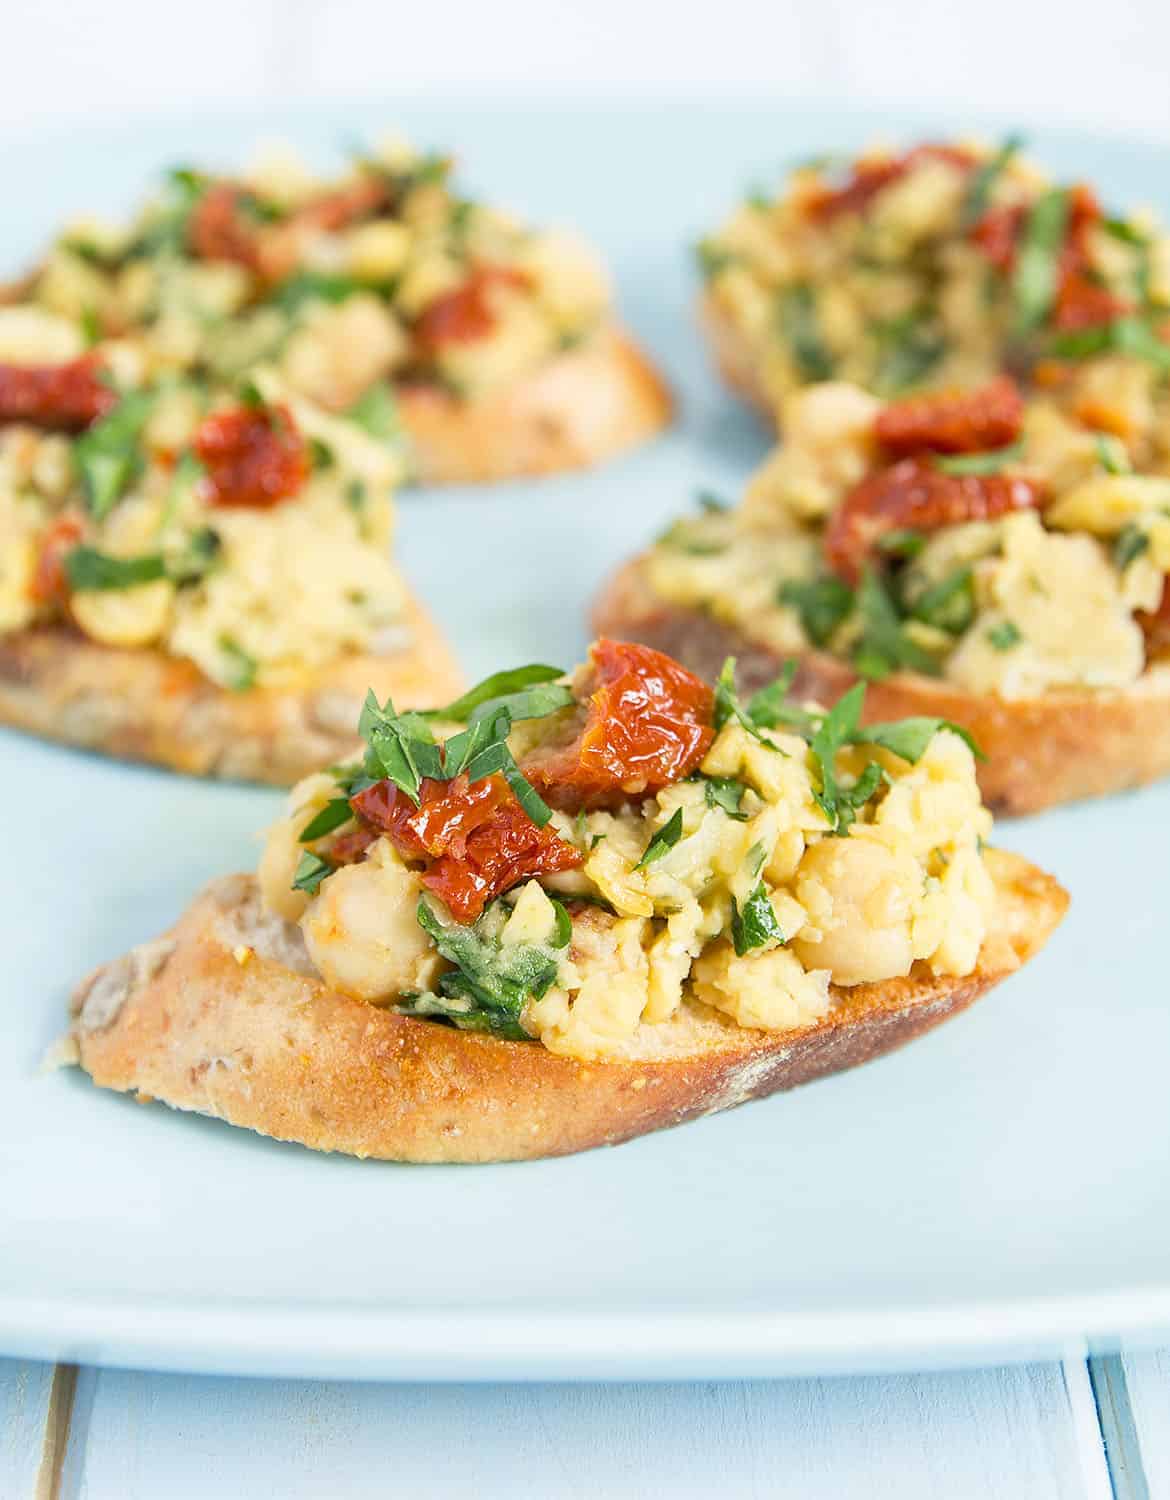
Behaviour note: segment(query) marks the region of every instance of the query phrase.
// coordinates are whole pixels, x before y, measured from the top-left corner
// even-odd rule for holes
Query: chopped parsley
[[[541,663],[533,663],[518,668],[503,670],[490,675],[451,703],[430,713],[437,719],[469,722],[476,714],[509,701],[515,702],[516,696],[531,687],[551,683],[565,675],[561,668]],[[539,717],[539,714],[519,715],[514,713],[512,717]],[[572,701],[572,694],[568,693],[568,701]]]
[[[231,690],[241,692],[249,690],[254,685],[259,666],[258,662],[231,637],[227,635],[219,637],[218,645],[227,670],[227,685]]]
[[[350,275],[309,270],[301,270],[282,282],[275,294],[273,299],[282,310],[291,315],[297,313],[307,302],[318,301],[336,305],[361,289],[362,284]]]
[[[664,857],[680,840],[683,830],[683,809],[679,807],[667,822],[652,836],[643,854],[634,868],[643,869]]]
[[[709,808],[721,810],[730,818],[736,821],[747,821],[749,815],[742,810],[742,802],[747,789],[745,784],[733,778],[717,777],[703,777],[704,795],[706,804]]]
[[[731,929],[734,948],[737,956],[742,957],[752,950],[763,947],[774,941],[783,946],[786,940],[762,881],[759,881],[751,892],[741,909],[733,896]]]
[[[959,635],[970,625],[975,613],[974,583],[972,570],[969,566],[957,569],[938,582],[927,587],[919,594],[910,606],[910,613],[913,618],[954,635]]]
[[[512,1040],[529,1039],[520,1022],[525,1006],[530,1000],[541,998],[556,980],[560,955],[568,945],[572,929],[568,913],[556,901],[556,926],[550,944],[501,944],[495,931],[501,917],[495,903],[475,924],[463,925],[445,921],[425,896],[419,900],[416,915],[420,927],[431,939],[442,956],[457,967],[440,978],[437,993],[411,997],[399,1005],[400,1014],[444,1018],[459,1028],[484,1031]]]
[[[877,548],[884,556],[905,560],[912,559],[920,554],[926,545],[926,536],[922,531],[912,528],[897,528],[882,535],[877,542]]]
[[[112,410],[96,422],[73,442],[72,454],[90,513],[97,521],[105,518],[141,470],[144,462],[137,443],[153,406],[153,396],[141,391],[126,394]]]
[[[398,437],[400,429],[397,407],[389,384],[383,381],[370,386],[344,414],[374,438],[383,441],[390,441]]]
[[[860,675],[871,680],[879,680],[902,668],[930,675],[939,675],[939,666],[934,656],[916,643],[904,630],[896,607],[879,574],[870,568],[864,574],[856,596],[857,608],[863,624],[862,634],[853,652],[853,664]]]
[[[302,891],[311,896],[316,895],[322,881],[334,872],[334,867],[331,862],[306,849],[301,855],[294,875],[292,889]]]
[[[1163,373],[1170,372],[1170,348],[1147,323],[1138,317],[1129,316],[1115,319],[1110,323],[1058,335],[1048,343],[1048,352],[1056,358],[1074,360],[1085,359],[1110,351],[1145,360]]]
[[[983,162],[971,176],[960,208],[959,223],[960,233],[968,233],[985,215],[989,206],[991,193],[997,181],[1024,144],[1021,137],[1014,135],[1006,139],[995,154]]]
[[[1026,218],[1011,284],[1017,333],[1026,334],[1041,326],[1049,315],[1057,295],[1060,253],[1065,237],[1069,215],[1069,194],[1066,189],[1054,188],[1043,193],[1035,200]]]
[[[1095,443],[1099,461],[1105,472],[1111,475],[1123,475],[1133,472],[1126,447],[1115,434],[1095,433]]]
[[[987,631],[987,638],[995,650],[1003,652],[1011,649],[1023,639],[1021,632],[1012,620],[1005,620],[992,627]]]
[[[133,557],[116,557],[86,545],[78,545],[67,554],[64,561],[65,572],[71,591],[107,591],[122,590],[158,580],[166,576],[164,560],[160,554],[141,555]]]
[[[827,643],[837,628],[853,609],[854,593],[842,580],[832,575],[809,581],[786,580],[781,584],[778,595],[779,602],[795,608],[799,615],[804,632],[815,645],[822,646]]]
[[[810,381],[827,380],[834,372],[834,360],[824,343],[818,316],[816,294],[808,283],[797,283],[783,289],[780,295],[778,314],[781,333],[791,349],[793,359],[803,379]]]
[[[934,457],[934,468],[951,475],[985,475],[998,473],[1021,458],[1023,451],[1022,440],[1000,449],[968,454]]]
[[[1133,524],[1129,524],[1118,534],[1113,547],[1113,560],[1118,569],[1123,571],[1134,561],[1146,552],[1149,546],[1149,536],[1144,530]]]
[[[332,799],[318,812],[302,830],[299,836],[299,842],[305,844],[313,842],[328,835],[349,821],[353,816],[348,797],[340,796]]]
[[[711,279],[736,261],[736,255],[711,240],[702,240],[696,246],[695,252],[701,274],[707,279]]]
[[[929,321],[929,315],[918,311],[911,311],[897,318],[871,324],[871,332],[877,343],[877,358],[875,370],[875,386],[881,394],[897,395],[922,383],[943,359],[948,347],[945,336]]]

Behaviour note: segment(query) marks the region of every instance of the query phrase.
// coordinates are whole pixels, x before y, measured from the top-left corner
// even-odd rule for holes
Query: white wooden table
[[[644,1496],[663,1490],[676,1497],[798,1497],[807,1500],[1155,1500],[1170,1495],[1170,1351],[1153,1354],[956,1373],[881,1378],[674,1385],[355,1385],[170,1376],[0,1361],[0,1495],[6,1500],[345,1500],[355,1497],[402,1500],[548,1500]]]

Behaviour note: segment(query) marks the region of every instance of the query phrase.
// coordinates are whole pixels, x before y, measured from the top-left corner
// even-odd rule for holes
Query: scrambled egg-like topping
[[[1026,477],[1040,493],[1040,506],[999,517],[894,535],[903,551],[874,551],[872,576],[855,589],[836,576],[825,554],[825,526],[858,484],[884,464],[874,427],[883,403],[849,383],[827,382],[794,393],[783,405],[784,442],[750,480],[740,507],[679,521],[660,539],[648,557],[648,579],[657,595],[687,607],[701,609],[783,653],[818,647],[852,659],[864,676],[902,669],[939,675],[975,693],[1022,699],[1052,690],[1117,688],[1134,682],[1167,649],[1167,632],[1149,623],[1165,616],[1170,562],[1170,459],[1157,468],[1143,439],[1130,442],[1079,419],[1051,398],[1033,398],[1025,406],[1020,440],[1003,459],[1004,471]]]
[[[303,842],[304,831],[337,803],[337,776],[313,775],[293,790],[285,817],[271,830],[258,873],[266,908],[301,927],[311,960],[326,983],[372,1004],[409,1004],[412,1014],[454,1016],[432,994],[452,968],[430,934],[455,932],[511,973],[522,954],[549,958],[545,982],[523,1007],[521,1032],[561,1055],[584,1058],[618,1056],[690,1006],[706,1007],[740,1026],[781,1031],[811,1025],[831,1011],[833,988],[905,977],[917,963],[936,974],[965,975],[974,970],[992,915],[996,891],[981,854],[992,820],[980,801],[972,750],[955,731],[938,727],[913,763],[875,744],[845,746],[834,758],[840,784],[854,787],[873,761],[882,774],[852,822],[835,829],[817,795],[824,777],[807,740],[796,733],[750,729],[733,717],[715,736],[695,775],[613,810],[553,814],[551,827],[581,854],[580,868],[527,881],[494,902],[472,929],[453,929],[420,881],[421,868],[384,836],[374,838],[358,862],[335,863],[351,824]],[[650,862],[644,857],[657,836],[669,846]]]

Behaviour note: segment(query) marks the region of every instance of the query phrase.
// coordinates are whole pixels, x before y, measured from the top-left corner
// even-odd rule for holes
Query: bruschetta
[[[394,493],[402,464],[369,410],[362,419],[331,414],[291,389],[275,370],[259,368],[233,388],[185,376],[146,378],[133,350],[111,344],[86,352],[69,320],[28,304],[0,308],[0,722],[79,746],[197,773],[290,784],[322,761],[352,753],[356,713],[369,687],[431,705],[448,700],[460,681],[450,652],[389,561]]]
[[[267,152],[252,168],[232,177],[182,167],[171,172],[163,189],[123,228],[83,222],[67,229],[21,288],[23,298],[83,325],[94,339],[130,343],[151,368],[237,380],[257,363],[272,364],[291,390],[331,412],[359,412],[372,400],[393,408],[409,442],[413,475],[425,482],[485,480],[587,467],[649,437],[668,421],[671,403],[663,382],[616,322],[607,275],[593,249],[569,233],[536,231],[455,188],[449,157],[423,154],[397,142],[355,156],[344,175],[321,180],[286,151]]]
[[[787,697],[784,678],[742,699],[729,662],[713,689],[666,656],[640,645],[602,639],[570,676],[540,664],[497,674],[435,714],[402,713],[371,695],[362,713],[363,758],[301,781],[269,837],[256,874],[230,876],[207,888],[172,931],[93,973],[74,994],[72,1057],[97,1083],[321,1150],[394,1160],[468,1162],[546,1156],[610,1144],[868,1061],[962,1009],[1038,951],[1063,915],[1067,896],[1049,875],[986,844],[992,822],[978,795],[973,748],[954,726],[922,718],[861,728],[859,688],[828,710]]]
[[[757,192],[698,248],[703,279],[702,314],[717,362],[728,381],[774,423],[786,398],[800,386],[838,379],[890,398],[915,389],[978,385],[1005,371],[1042,389],[1055,380],[1089,406],[1104,392],[1111,405],[1119,382],[1159,404],[1164,425],[1170,407],[1159,377],[1170,364],[1165,328],[1170,312],[1170,239],[1146,213],[1112,217],[1088,183],[1058,184],[1021,155],[1016,140],[996,146],[970,141],[920,144],[906,151],[872,150],[853,161],[823,158],[795,170],[778,196]]]
[[[1100,386],[1100,403],[1089,410],[1052,393],[1025,399],[1010,378],[1002,376],[975,390],[930,393],[888,402],[839,381],[796,391],[785,404],[786,441],[755,475],[739,508],[683,518],[605,591],[595,610],[596,625],[672,651],[696,672],[714,674],[727,653],[737,654],[747,682],[758,686],[788,657],[798,658],[800,691],[831,698],[862,676],[872,681],[867,710],[880,718],[929,713],[967,726],[987,754],[979,775],[985,798],[1000,811],[1022,813],[1147,782],[1170,772],[1170,475],[1163,437],[1142,401],[1128,421],[1126,384]]]

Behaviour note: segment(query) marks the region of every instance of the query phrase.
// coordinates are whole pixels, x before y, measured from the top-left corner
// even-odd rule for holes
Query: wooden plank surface
[[[795,1497],[810,1500],[1107,1500],[1110,1494],[1085,1367],[1077,1363],[963,1373],[865,1379],[670,1385],[395,1386],[236,1380],[81,1370],[77,1385],[71,1437],[62,1475],[60,1500],[215,1500],[246,1495],[249,1500],[348,1500],[359,1495],[420,1500],[506,1495],[512,1500],[631,1496],[666,1490],[674,1497]],[[27,1468],[3,1496],[31,1496]]]

